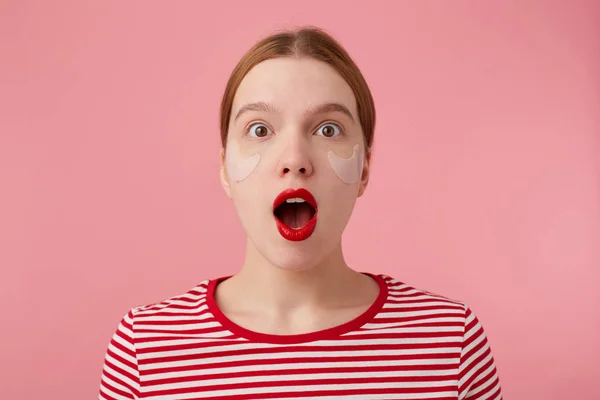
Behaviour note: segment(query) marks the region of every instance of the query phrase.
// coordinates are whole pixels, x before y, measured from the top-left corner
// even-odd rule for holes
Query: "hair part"
[[[266,37],[255,44],[240,60],[229,77],[221,103],[220,114],[220,128],[222,147],[226,147],[229,126],[234,98],[240,84],[249,71],[258,64],[269,59],[284,57],[294,57],[299,58],[306,57],[325,62],[334,68],[350,86],[356,100],[359,122],[362,129],[365,146],[368,153],[371,149],[373,144],[375,121],[375,108],[371,92],[361,72],[346,50],[329,34],[319,28],[309,26],[293,30],[287,30],[278,32]]]

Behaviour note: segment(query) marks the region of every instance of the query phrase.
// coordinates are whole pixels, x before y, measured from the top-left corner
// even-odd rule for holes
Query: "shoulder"
[[[455,299],[436,293],[421,289],[386,275],[379,275],[385,280],[388,291],[388,297],[391,302],[422,303],[434,303],[440,306],[448,306],[454,308],[468,308],[466,304],[461,300]]]
[[[434,323],[438,326],[452,326],[460,330],[462,337],[463,350],[468,351],[473,349],[480,350],[487,347],[487,336],[483,326],[478,317],[469,305],[463,301],[451,298],[435,293],[417,288],[388,276],[380,275],[387,282],[388,298],[385,305],[384,312],[402,315],[407,314],[418,318],[421,322]]]
[[[463,341],[463,349],[467,351],[475,348],[476,350],[487,349],[487,335],[481,321],[471,307],[465,302],[417,288],[388,276],[381,275],[387,283],[388,297],[386,304],[386,312],[413,311],[421,317],[427,317],[442,323],[460,327]]]
[[[210,278],[202,281],[185,292],[168,298],[159,302],[144,304],[135,306],[130,309],[127,315],[132,322],[147,318],[158,317],[165,317],[179,315],[183,313],[189,313],[199,309],[205,304],[208,288],[211,281]]]
[[[448,317],[454,317],[456,322],[460,321],[467,331],[475,325],[481,329],[481,325],[476,315],[469,304],[459,299],[448,297],[444,295],[419,288],[386,275],[379,275],[385,280],[388,293],[388,298],[385,307],[388,311],[395,309],[401,309],[405,310],[409,308],[432,314],[443,314]]]

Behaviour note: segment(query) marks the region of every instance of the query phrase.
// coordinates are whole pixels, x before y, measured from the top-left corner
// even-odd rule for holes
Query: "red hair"
[[[330,35],[321,29],[313,27],[305,27],[297,30],[279,32],[266,37],[258,42],[243,56],[234,69],[227,83],[221,104],[220,115],[220,128],[222,147],[226,146],[230,117],[231,119],[232,104],[237,90],[242,80],[251,69],[261,62],[269,59],[283,57],[307,57],[325,62],[334,68],[350,86],[356,99],[358,115],[367,151],[372,148],[375,123],[375,111],[374,102],[369,88],[363,76],[358,67],[344,48]]]

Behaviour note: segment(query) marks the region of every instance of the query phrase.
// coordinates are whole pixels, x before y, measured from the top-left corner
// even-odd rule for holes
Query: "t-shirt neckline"
[[[388,289],[387,284],[382,275],[377,275],[366,272],[362,273],[376,280],[379,286],[379,293],[376,299],[367,310],[355,318],[347,322],[337,326],[318,331],[300,334],[288,335],[279,335],[256,332],[245,328],[231,321],[219,308],[215,300],[214,295],[217,284],[231,277],[231,275],[210,280],[208,284],[206,299],[207,305],[209,310],[213,315],[218,323],[237,336],[244,338],[252,342],[260,342],[278,344],[294,344],[324,340],[330,340],[344,334],[358,329],[373,319],[379,313],[386,301],[388,296]]]

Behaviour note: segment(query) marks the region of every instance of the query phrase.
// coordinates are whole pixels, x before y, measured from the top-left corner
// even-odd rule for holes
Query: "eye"
[[[329,123],[328,123],[323,125],[317,130],[317,134],[320,135],[327,137],[335,137],[341,134],[341,130],[339,126],[337,124]]]
[[[270,133],[269,128],[265,125],[260,123],[251,124],[248,130],[248,135],[252,136],[253,137],[261,138],[265,137]]]

